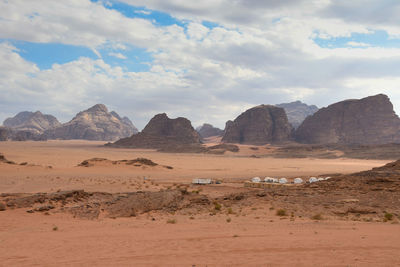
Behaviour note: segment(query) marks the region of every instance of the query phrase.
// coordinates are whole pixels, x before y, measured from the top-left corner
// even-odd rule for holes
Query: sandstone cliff
[[[107,110],[106,106],[102,104],[98,104],[86,110],[78,113],[71,121],[60,126],[49,130],[45,132],[44,136],[49,139],[77,139],[94,140],[111,141],[130,136],[138,130],[132,125],[127,124],[126,120],[122,120],[115,112],[111,113]]]
[[[228,143],[236,143],[260,145],[264,144],[288,141],[290,138],[292,129],[289,123],[284,109],[275,106],[267,105],[262,105],[251,108],[240,115],[232,122],[228,120],[225,131],[222,141]]]
[[[304,143],[329,144],[330,143],[355,144],[375,144],[396,143],[400,143],[400,120],[393,110],[393,106],[389,99],[386,95],[380,94],[381,95],[372,96],[359,100],[348,100],[337,103],[321,109],[313,115],[305,119],[296,131],[295,135],[297,141]]]
[[[171,119],[164,113],[155,116],[151,119],[142,132],[139,133],[128,138],[124,138],[110,145],[112,146],[121,147],[146,148],[162,149],[166,147],[181,145],[200,145],[200,138],[198,134],[194,129],[188,119],[180,117],[175,119]]]
[[[19,113],[14,117],[6,119],[3,124],[6,128],[7,127],[11,128],[16,131],[22,131],[31,132],[36,135],[41,134],[45,131],[52,128],[57,127],[61,125],[59,121],[55,117],[51,115],[43,114],[39,111],[33,112],[24,111]]]
[[[37,141],[42,141],[46,140],[44,136],[41,134],[36,134],[35,132],[27,130],[17,130],[12,128],[1,126],[0,127],[0,141],[26,141],[30,140]]]

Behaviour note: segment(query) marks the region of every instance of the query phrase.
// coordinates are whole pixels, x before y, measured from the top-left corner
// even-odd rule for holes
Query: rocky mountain
[[[200,144],[200,138],[198,134],[194,129],[188,119],[180,117],[175,119],[171,119],[164,113],[155,115],[141,132],[128,138],[124,138],[110,145],[112,146],[121,147],[146,148],[162,149],[169,146]]]
[[[331,143],[352,144],[375,144],[396,143],[400,143],[400,120],[393,110],[393,106],[388,96],[381,94],[380,95],[372,96],[358,100],[348,100],[336,103],[321,109],[313,115],[309,117],[300,125],[295,134],[296,140],[302,143],[308,143],[327,144]]]
[[[296,101],[294,102],[288,103],[284,103],[276,105],[278,107],[284,108],[288,118],[289,123],[295,128],[298,128],[303,121],[309,116],[314,114],[314,113],[318,111],[318,107],[314,105],[308,105],[300,101]]]
[[[138,131],[129,120],[119,118],[121,117],[116,112],[109,112],[106,106],[102,104],[98,104],[84,111],[78,113],[71,121],[60,126],[46,131],[43,135],[48,139],[77,139],[94,140],[111,141],[130,136]]]
[[[61,125],[59,121],[55,117],[51,115],[43,114],[39,111],[33,112],[24,111],[19,113],[14,117],[6,119],[3,124],[6,128],[7,127],[11,128],[16,131],[20,131],[31,132],[36,135],[41,134],[45,131],[52,128],[57,127]]]
[[[109,113],[118,119],[125,125],[128,127],[132,128],[133,130],[133,134],[137,134],[139,132],[137,128],[134,125],[131,120],[127,117],[126,116],[121,118],[115,111],[112,111]]]
[[[213,136],[222,136],[224,132],[224,131],[218,128],[214,127],[210,124],[209,124],[206,123],[201,126],[199,126],[196,130],[199,134],[202,139]]]
[[[270,105],[262,105],[251,108],[240,115],[233,121],[227,121],[225,131],[222,141],[228,143],[236,143],[260,145],[268,143],[273,143],[286,141],[290,139],[292,128],[289,123],[284,109],[282,108]]]

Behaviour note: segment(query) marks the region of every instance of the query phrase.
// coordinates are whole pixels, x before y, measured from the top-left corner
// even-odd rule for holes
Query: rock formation
[[[333,104],[325,108],[321,109],[313,115],[305,119],[296,131],[296,140],[302,143],[329,144],[330,143],[353,144],[375,144],[396,143],[400,143],[400,120],[393,110],[393,106],[389,99],[386,95],[380,94],[381,95],[372,96],[359,100],[348,100]]]
[[[204,123],[206,124],[204,124],[196,129],[197,132],[199,133],[200,137],[204,139],[205,138],[215,136],[222,136],[224,132],[224,131],[218,128],[214,127],[210,124]]]
[[[278,107],[284,108],[288,118],[289,123],[295,128],[298,128],[303,121],[309,116],[314,114],[314,113],[318,111],[318,107],[314,105],[308,105],[299,101],[295,101],[297,102],[285,103],[284,103],[276,105]]]
[[[36,134],[35,132],[27,130],[17,130],[7,127],[0,126],[0,141],[26,141],[30,140],[37,141],[42,141],[46,140],[43,135],[39,134]]]
[[[36,135],[42,134],[45,131],[52,128],[57,127],[61,125],[59,121],[55,117],[51,115],[43,114],[39,111],[33,112],[24,111],[19,113],[14,117],[6,119],[3,124],[6,127],[12,128],[13,130],[18,131],[30,132]]]
[[[133,125],[129,125],[126,120],[121,119],[115,112],[109,113],[105,105],[101,104],[98,104],[86,110],[78,113],[71,121],[60,126],[46,131],[44,135],[49,139],[75,139],[96,140],[111,141],[130,136],[138,131]]]
[[[130,128],[132,128],[133,132],[133,134],[137,134],[139,132],[138,130],[134,125],[131,120],[127,117],[126,116],[121,118],[115,111],[112,111],[109,113],[118,119],[125,125]]]
[[[228,143],[236,143],[260,145],[268,143],[273,143],[286,141],[290,139],[292,129],[289,123],[284,109],[279,107],[268,105],[262,105],[251,108],[240,115],[233,121],[227,121],[225,131],[222,141]]]
[[[7,141],[10,137],[11,136],[10,129],[6,127],[1,127],[0,125],[0,141]]]
[[[175,119],[170,119],[164,112],[153,117],[143,130],[143,131],[128,138],[127,137],[109,145],[119,147],[146,148],[162,149],[166,147],[184,145],[200,145],[200,138],[198,134],[194,129],[188,119],[180,117]]]

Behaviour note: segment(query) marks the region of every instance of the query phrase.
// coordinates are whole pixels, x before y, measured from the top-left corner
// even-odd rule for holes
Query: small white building
[[[250,180],[254,183],[260,183],[261,181],[262,180],[258,177],[254,177]]]
[[[212,184],[212,180],[207,178],[196,178],[192,180],[192,184],[198,184],[203,185],[208,184]]]

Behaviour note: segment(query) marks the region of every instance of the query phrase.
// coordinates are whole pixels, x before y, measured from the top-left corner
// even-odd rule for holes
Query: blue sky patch
[[[19,53],[21,57],[28,61],[35,63],[41,70],[50,69],[54,63],[63,64],[79,59],[81,57],[85,57],[93,59],[99,59],[95,52],[89,48],[82,46],[78,46],[55,43],[37,43],[8,40],[0,40],[9,42],[19,49],[18,53]],[[104,62],[112,66],[121,66],[125,71],[136,72],[148,71],[150,68],[150,64],[153,60],[152,56],[145,49],[128,46],[125,50],[116,50],[106,47],[98,50]]]
[[[162,12],[148,9],[144,7],[133,6],[117,1],[113,1],[103,2],[100,0],[90,0],[93,2],[102,2],[104,7],[111,10],[115,10],[129,18],[140,18],[147,19],[154,22],[152,23],[159,26],[169,26],[175,24],[184,27],[187,23],[184,21],[179,20],[173,17],[167,13]]]
[[[370,34],[352,33],[350,37],[342,37],[326,39],[320,38],[313,38],[314,42],[323,48],[328,48],[332,49],[337,48],[347,48],[351,47],[358,48],[379,47],[388,48],[400,48],[400,39],[394,39],[390,38],[386,31],[379,30],[373,32]]]
[[[82,46],[78,46],[68,45],[56,43],[37,43],[18,41],[11,41],[7,40],[20,50],[19,53],[21,57],[28,61],[33,62],[41,69],[50,69],[54,63],[62,64],[73,61],[81,57],[86,57],[94,59],[98,58],[96,54],[90,49],[86,47]]]

